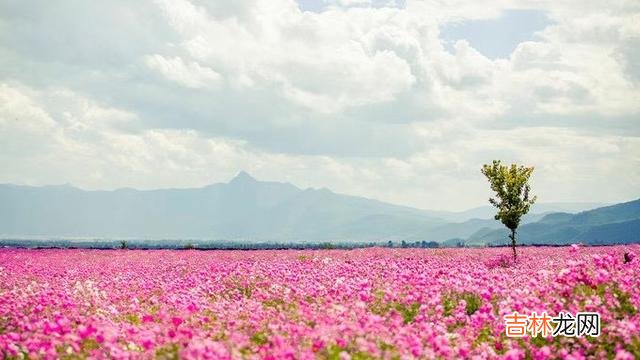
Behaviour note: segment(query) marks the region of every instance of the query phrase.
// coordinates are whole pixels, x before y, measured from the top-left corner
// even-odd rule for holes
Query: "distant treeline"
[[[311,242],[307,243],[297,242],[250,242],[228,241],[183,240],[83,240],[53,239],[49,240],[35,239],[4,239],[0,241],[0,246],[4,247],[27,248],[43,248],[116,249],[187,249],[210,250],[240,250],[283,249],[350,249],[372,247],[407,248],[436,248],[441,247],[439,243],[432,241],[421,241],[409,242],[405,241],[395,242],[391,241],[383,242],[350,243],[344,242]]]
[[[340,242],[303,243],[299,242],[255,242],[188,240],[87,240],[79,241],[75,240],[59,239],[48,240],[36,239],[1,239],[0,247],[39,249],[134,249],[143,250],[147,249],[200,250],[273,250],[296,249],[302,250],[307,249],[352,249],[372,247],[399,248],[453,248],[476,247],[505,247],[509,244],[489,244],[485,246],[468,245],[461,241],[446,241],[442,243],[431,241],[421,241],[409,242],[405,241],[395,242],[391,241],[383,242],[352,243]],[[517,246],[549,246],[553,247],[568,246],[565,244],[520,244]],[[606,246],[615,244],[586,244],[590,246]]]

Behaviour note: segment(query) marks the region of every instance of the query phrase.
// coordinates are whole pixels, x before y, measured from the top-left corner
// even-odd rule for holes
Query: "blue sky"
[[[455,42],[461,40],[467,40],[471,46],[490,59],[508,58],[521,42],[537,40],[536,33],[553,24],[544,11],[532,10],[506,9],[497,19],[463,20],[446,24],[441,28],[441,37],[444,41],[447,49],[452,50]]]
[[[240,0],[232,2],[195,0],[115,1],[92,3],[77,0],[45,2],[0,0],[0,182],[37,185],[68,183],[87,189],[191,187],[228,180],[243,169],[259,179],[291,182],[302,187],[327,187],[335,191],[422,208],[457,210],[485,204],[490,192],[478,169],[495,158],[535,166],[534,189],[543,202],[579,201],[614,202],[640,197],[640,88],[638,6],[634,0],[605,4],[599,1],[572,2],[372,0]]]
[[[386,7],[395,8],[403,8],[407,5],[405,0],[382,0],[360,1],[356,0],[354,1],[337,1],[335,2],[319,0],[298,0],[297,2],[301,10],[315,12],[321,12],[332,6],[351,7],[358,7],[367,8],[365,7],[380,8]]]

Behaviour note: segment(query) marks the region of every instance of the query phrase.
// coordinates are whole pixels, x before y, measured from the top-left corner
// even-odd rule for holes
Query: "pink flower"
[[[623,349],[619,349],[616,353],[615,360],[634,360],[635,358],[635,356],[627,351]]]
[[[312,346],[312,350],[315,352],[317,352],[323,349],[325,345],[324,341],[320,340],[321,339],[317,339],[313,341]]]
[[[171,323],[176,327],[183,323],[183,319],[180,317],[172,317],[171,319]]]
[[[96,328],[91,325],[92,324],[84,325],[79,325],[78,328],[78,335],[79,335],[81,339],[85,339],[89,337],[96,332]]]
[[[142,341],[142,345],[145,350],[149,350],[153,348],[154,347],[154,343],[153,339],[149,338],[144,338]]]

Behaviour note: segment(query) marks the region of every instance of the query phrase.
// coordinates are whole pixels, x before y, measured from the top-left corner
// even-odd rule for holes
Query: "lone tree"
[[[496,198],[490,198],[489,202],[498,209],[495,219],[500,221],[512,232],[509,236],[513,251],[514,263],[517,257],[516,248],[516,231],[522,218],[529,210],[531,205],[535,203],[537,196],[530,197],[530,186],[528,182],[534,168],[532,167],[519,166],[515,164],[508,165],[502,165],[500,160],[494,160],[492,164],[487,164],[483,165],[482,172],[487,178],[490,184],[491,188],[496,194]]]

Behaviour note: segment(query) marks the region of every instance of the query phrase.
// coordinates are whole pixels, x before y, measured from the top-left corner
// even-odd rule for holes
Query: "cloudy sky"
[[[242,169],[263,180],[288,181],[302,187],[327,187],[333,190],[423,208],[455,210],[486,204],[489,189],[479,170],[482,164],[496,158],[536,166],[532,185],[542,201],[620,201],[640,197],[640,4],[637,0],[608,2],[598,0],[572,1],[443,1],[325,0],[143,1],[117,0],[94,2],[79,0],[55,1],[0,0],[0,182],[37,185],[69,183],[87,189],[191,187],[227,181]]]

